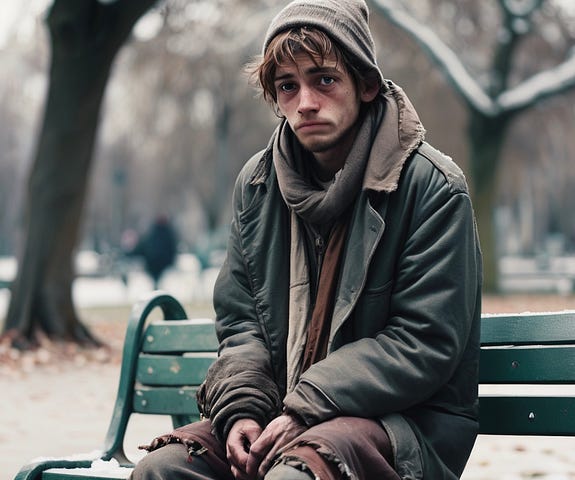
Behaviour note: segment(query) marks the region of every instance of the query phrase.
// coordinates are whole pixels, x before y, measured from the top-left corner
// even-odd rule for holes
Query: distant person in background
[[[167,269],[174,264],[177,250],[177,237],[174,229],[166,216],[161,215],[156,218],[149,230],[130,253],[131,256],[140,256],[143,258],[145,271],[153,279],[154,289],[158,288],[160,278],[165,271]]]

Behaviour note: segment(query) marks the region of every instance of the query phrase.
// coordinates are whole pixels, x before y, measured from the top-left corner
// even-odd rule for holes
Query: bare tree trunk
[[[496,194],[498,190],[497,181],[499,177],[498,173],[502,159],[501,153],[512,115],[502,114],[496,118],[483,116],[480,112],[472,111],[470,115],[470,122],[469,133],[470,147],[471,189],[483,254],[483,270],[484,276],[483,291],[488,292],[497,292],[499,288],[498,255],[496,232],[493,216],[497,202]]]
[[[18,273],[12,288],[12,295],[3,332],[12,338],[15,346],[25,348],[35,344],[37,331],[44,331],[49,337],[74,341],[88,345],[99,345],[98,341],[79,320],[72,298],[73,264],[73,252],[77,243],[102,101],[114,57],[126,39],[136,20],[153,4],[155,0],[122,0],[106,4],[93,0],[54,0],[47,21],[50,32],[52,52],[48,92],[42,127],[39,137],[34,165],[30,174],[26,202],[24,247],[19,257]]]

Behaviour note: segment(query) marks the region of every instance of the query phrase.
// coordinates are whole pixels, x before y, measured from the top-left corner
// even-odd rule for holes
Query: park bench
[[[170,295],[160,292],[155,292],[133,307],[127,328],[117,397],[112,417],[100,457],[104,462],[115,458],[123,468],[108,471],[94,468],[93,459],[43,460],[23,466],[15,480],[74,480],[127,478],[132,466],[124,452],[124,437],[131,414],[170,415],[175,428],[200,418],[194,395],[216,355],[217,345],[212,319],[188,319],[182,306]],[[566,436],[575,435],[575,394],[558,396],[551,391],[547,393],[551,384],[575,384],[575,312],[570,312],[549,313],[482,315],[480,376],[481,390],[484,385],[512,385],[514,390],[522,385],[542,385],[535,394],[520,396],[516,394],[492,392],[480,395],[480,433],[496,435],[551,435]],[[162,315],[151,315],[152,311],[161,311]],[[145,444],[150,438],[141,440]]]

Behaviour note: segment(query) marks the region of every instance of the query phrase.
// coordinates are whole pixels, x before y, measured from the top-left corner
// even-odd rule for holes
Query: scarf
[[[355,140],[342,168],[336,175],[333,182],[325,189],[317,186],[311,181],[310,166],[305,164],[306,154],[285,120],[277,129],[273,143],[273,161],[281,194],[291,211],[290,224],[290,279],[287,351],[287,391],[291,392],[297,383],[304,368],[304,357],[307,368],[311,356],[315,362],[318,358],[318,353],[325,355],[324,344],[317,344],[326,340],[325,333],[317,330],[318,323],[322,327],[328,322],[332,312],[328,309],[316,314],[323,320],[315,320],[312,332],[313,339],[308,343],[310,319],[314,318],[311,309],[309,271],[306,258],[304,235],[299,224],[298,217],[311,224],[320,225],[336,222],[350,206],[361,190],[367,164],[374,137],[378,130],[383,116],[383,104],[375,101],[374,108],[367,111],[359,128]],[[335,283],[338,278],[325,279],[325,274],[323,282],[330,285],[328,290],[322,290],[322,305],[333,305],[336,292]],[[327,260],[333,265],[338,265],[343,252],[343,244],[339,243],[335,254],[337,258]]]
[[[383,105],[376,101],[375,108],[367,112],[356,136],[355,140],[342,169],[337,173],[332,183],[326,190],[313,184],[309,173],[310,167],[304,163],[308,156],[297,140],[291,129],[285,120],[280,124],[273,140],[273,162],[276,170],[281,193],[288,207],[304,220],[312,224],[323,224],[332,222],[341,215],[354,200],[361,189],[362,183],[373,138],[383,114]]]

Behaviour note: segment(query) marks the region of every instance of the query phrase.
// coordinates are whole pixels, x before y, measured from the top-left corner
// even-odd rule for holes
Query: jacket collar
[[[382,90],[380,98],[384,105],[384,116],[381,124],[374,138],[363,182],[363,189],[389,193],[397,189],[401,172],[406,161],[410,156],[424,140],[425,130],[411,102],[402,89],[390,80],[386,80],[386,88]],[[277,133],[276,129],[270,140],[250,179],[250,184],[257,185],[265,183],[269,176],[272,164],[273,147],[273,139]]]

